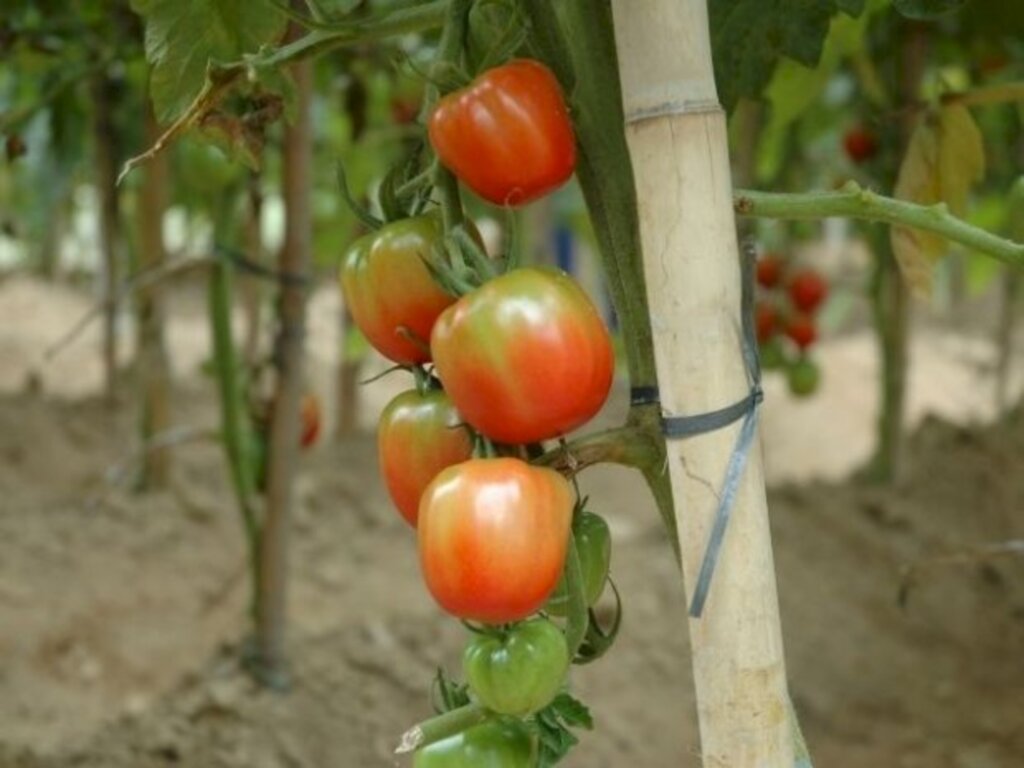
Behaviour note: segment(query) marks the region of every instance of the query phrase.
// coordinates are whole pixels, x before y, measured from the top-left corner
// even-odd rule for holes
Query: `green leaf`
[[[919,19],[931,19],[957,10],[966,4],[966,0],[893,0],[893,6],[900,13],[908,18]]]
[[[180,115],[192,101],[204,84],[207,68],[211,61],[227,62],[240,60],[244,54],[254,53],[262,46],[280,38],[285,28],[285,17],[265,0],[132,0],[132,9],[145,18],[145,45],[147,58],[153,66],[150,86],[154,107],[159,121],[168,122]]]
[[[740,96],[757,97],[768,83],[780,59],[785,56],[808,67],[817,67],[832,16],[841,11],[853,16],[862,13],[864,0],[709,0],[709,17],[714,66],[720,101],[730,111]]]
[[[540,746],[538,768],[548,768],[558,763],[579,741],[569,728],[577,727],[589,730],[593,728],[592,718],[587,707],[566,692],[562,692],[545,708],[534,715],[532,725],[537,734]]]

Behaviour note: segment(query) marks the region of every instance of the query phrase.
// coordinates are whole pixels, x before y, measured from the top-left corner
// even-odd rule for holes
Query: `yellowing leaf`
[[[985,168],[984,148],[981,134],[968,109],[962,105],[952,104],[924,117],[914,131],[901,167],[894,192],[895,197],[925,205],[944,202],[954,215],[964,216],[971,187],[983,177]],[[944,239],[930,233],[893,226],[891,234],[892,247],[905,279],[915,292],[926,295],[931,293],[933,264],[944,255],[948,245]]]
[[[963,216],[966,210],[968,196],[972,186],[983,178],[985,169],[984,146],[982,136],[968,109],[959,103],[943,107],[939,116],[939,146],[938,169],[940,189],[940,199],[946,202],[952,212],[958,216]]]

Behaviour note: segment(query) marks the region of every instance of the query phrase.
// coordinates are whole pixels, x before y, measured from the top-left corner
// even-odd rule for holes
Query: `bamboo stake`
[[[612,0],[627,137],[634,170],[661,401],[665,415],[691,415],[716,410],[740,400],[749,390],[742,357],[739,313],[741,289],[725,118],[719,105],[713,77],[705,0],[650,0],[640,13],[631,0]],[[756,448],[748,459],[703,616],[689,623],[704,765],[711,768],[793,768],[794,750],[761,456]],[[705,551],[725,468],[736,441],[738,424],[721,430],[667,445],[688,603]]]

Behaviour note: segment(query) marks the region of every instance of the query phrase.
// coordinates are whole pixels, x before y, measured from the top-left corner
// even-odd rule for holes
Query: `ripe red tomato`
[[[496,624],[518,621],[541,609],[558,582],[564,566],[573,511],[573,494],[567,481],[554,470],[532,466],[514,457],[489,459],[472,459],[443,470],[424,491],[419,508],[418,542],[421,567],[429,591],[444,610],[456,617]]]
[[[762,303],[758,303],[755,308],[755,318],[757,339],[760,345],[764,343],[774,336],[778,328],[779,320],[778,312],[772,304]]]
[[[342,261],[340,279],[345,300],[357,325],[374,347],[389,359],[401,364],[423,363],[430,360],[428,343],[435,320],[442,311],[455,301],[433,278],[422,260],[430,258],[432,249],[442,241],[441,224],[436,216],[427,215],[393,222],[355,241],[349,248]]]
[[[785,330],[786,335],[803,351],[817,340],[817,332],[813,317],[805,314],[798,314],[791,317],[787,323]]]
[[[302,427],[300,443],[303,448],[308,448],[315,443],[320,433],[321,423],[321,411],[319,399],[314,393],[306,393],[303,397],[301,403],[301,419]]]
[[[856,126],[848,130],[844,136],[843,143],[846,153],[853,162],[859,164],[871,159],[876,156],[879,146],[878,139],[874,132],[862,126]]]
[[[784,269],[784,263],[782,259],[779,255],[771,253],[766,253],[758,260],[756,265],[757,273],[757,282],[762,286],[766,288],[771,288],[778,284],[782,277]]]
[[[443,313],[435,325],[431,340],[436,370],[454,404],[467,422],[492,440],[507,443],[531,443],[562,435],[586,422],[602,407],[610,389],[614,371],[614,356],[608,331],[587,294],[565,273],[552,268],[532,267],[510,271],[468,294]]]
[[[428,123],[429,138],[441,162],[483,199],[499,205],[521,205],[553,191],[572,175],[576,159],[575,140],[572,125],[559,83],[550,70],[535,60],[519,59],[487,71],[467,87],[449,94],[440,100]]]
[[[814,313],[826,297],[828,292],[827,286],[823,278],[815,270],[805,269],[796,273],[791,277],[788,287],[789,296],[794,306],[801,311],[807,313]]]
[[[392,500],[405,520],[415,528],[417,522],[419,503],[424,490],[443,469],[472,457],[472,442],[466,429],[460,426],[461,419],[447,395],[442,390],[431,390],[421,395],[416,389],[398,394],[386,407],[380,417],[378,431],[378,453],[380,470]]]

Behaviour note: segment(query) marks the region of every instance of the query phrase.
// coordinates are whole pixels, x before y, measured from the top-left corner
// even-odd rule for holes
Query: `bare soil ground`
[[[19,279],[0,285],[0,316],[33,318],[0,332],[0,768],[331,767],[409,765],[391,754],[399,732],[428,713],[426,691],[436,665],[455,666],[464,631],[435,608],[420,582],[412,534],[389,505],[376,477],[374,442],[369,433],[315,449],[303,463],[293,541],[290,647],[295,683],[287,696],[256,690],[237,666],[237,653],[248,623],[242,537],[216,444],[200,442],[177,448],[174,489],[145,495],[109,482],[111,468],[127,455],[134,441],[133,408],[126,396],[113,413],[94,396],[99,380],[93,331],[45,367],[39,354],[89,305],[83,295]],[[1024,535],[1024,416],[1014,413],[991,425],[989,348],[975,340],[931,333],[913,349],[911,465],[902,484],[886,491],[842,480],[870,450],[874,384],[872,344],[866,335],[845,336],[821,348],[827,383],[817,400],[797,404],[770,380],[763,442],[774,487],[770,501],[791,688],[816,765],[843,768],[1014,768],[1024,764],[1024,563],[1012,557],[938,565],[921,572],[902,609],[897,600],[905,564]],[[679,577],[641,482],[625,469],[600,469],[586,475],[584,485],[615,533],[614,571],[628,610],[621,639],[604,662],[574,671],[573,690],[591,706],[598,724],[566,766],[675,766],[700,764]],[[196,372],[207,350],[202,303],[185,293],[175,305],[171,336],[177,365],[176,420],[183,424],[214,425],[213,386]],[[314,301],[311,370],[324,393],[334,344],[332,304],[327,292]],[[390,382],[366,398],[365,425],[397,384]],[[621,417],[624,393],[620,389],[602,419]],[[31,370],[43,392],[22,391]]]

